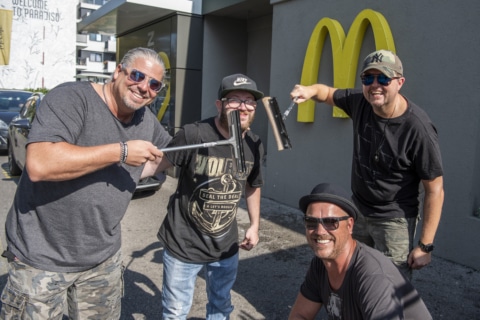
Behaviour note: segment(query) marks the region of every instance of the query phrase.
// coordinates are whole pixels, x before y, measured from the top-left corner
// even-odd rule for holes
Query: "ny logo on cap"
[[[371,57],[371,62],[369,63],[381,63],[383,59],[383,57],[384,57],[382,53],[376,53],[375,55]]]
[[[241,77],[238,77],[233,83],[234,86],[238,86],[246,84],[252,84],[249,81],[249,79]]]

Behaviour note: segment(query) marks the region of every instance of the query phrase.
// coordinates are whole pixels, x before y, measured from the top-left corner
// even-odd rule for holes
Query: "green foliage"
[[[49,90],[45,88],[38,88],[36,89],[28,88],[23,89],[26,91],[36,92],[40,92],[44,94],[46,94]]]

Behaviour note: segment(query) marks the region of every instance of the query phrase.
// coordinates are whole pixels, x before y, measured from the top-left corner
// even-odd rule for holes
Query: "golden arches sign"
[[[162,120],[164,116],[170,102],[171,86],[170,82],[169,84],[170,79],[171,69],[170,62],[168,56],[165,52],[159,52],[158,54],[163,61],[165,66],[165,73],[163,81],[167,81],[167,89],[166,94],[160,108],[159,109],[157,114],[157,118],[160,122]]]
[[[346,37],[343,28],[337,20],[326,18],[321,19],[313,30],[306,52],[301,78],[301,85],[309,85],[317,82],[322,52],[327,35],[330,35],[333,60],[333,86],[337,88],[347,88],[355,86],[355,78],[358,65],[360,51],[365,35],[367,27],[371,25],[373,32],[375,42],[376,50],[385,49],[395,52],[395,47],[393,37],[388,23],[382,14],[372,10],[367,9],[360,12],[353,22]],[[300,122],[313,122],[314,118],[315,102],[312,100],[299,104],[297,120]],[[333,117],[348,117],[343,111],[334,106]]]

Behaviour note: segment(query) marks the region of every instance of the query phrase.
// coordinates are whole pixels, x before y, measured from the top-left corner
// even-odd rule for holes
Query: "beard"
[[[124,96],[122,99],[124,104],[129,110],[134,111],[135,111],[143,107],[145,105],[143,104],[141,105],[132,101],[126,97]]]
[[[219,116],[219,120],[220,126],[226,130],[227,131],[229,131],[228,120],[228,109],[224,107],[222,107],[222,111]],[[248,120],[240,123],[242,132],[249,130],[250,126],[254,119],[254,113],[250,112],[248,112]],[[243,112],[239,110],[240,114],[241,113]]]

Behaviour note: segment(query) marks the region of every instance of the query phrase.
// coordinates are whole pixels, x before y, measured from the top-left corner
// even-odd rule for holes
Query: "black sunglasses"
[[[147,77],[144,73],[135,69],[131,69],[133,70],[129,73],[129,79],[134,82],[139,83],[145,80]],[[149,88],[152,90],[158,92],[164,87],[164,84],[160,81],[157,80],[153,78],[150,78],[149,82],[148,80]],[[125,67],[122,68],[126,71]]]
[[[375,79],[377,79],[377,81],[380,85],[384,86],[388,86],[391,83],[392,79],[398,79],[399,77],[390,78],[383,74],[373,75],[375,74],[370,74],[368,75],[363,75],[361,76],[361,80],[362,84],[367,86],[372,85]]]
[[[321,224],[324,228],[324,229],[328,231],[332,231],[338,229],[340,220],[341,221],[346,220],[350,218],[350,216],[337,217],[317,218],[309,216],[304,216],[305,227],[309,230],[313,230],[317,229],[319,224]]]

